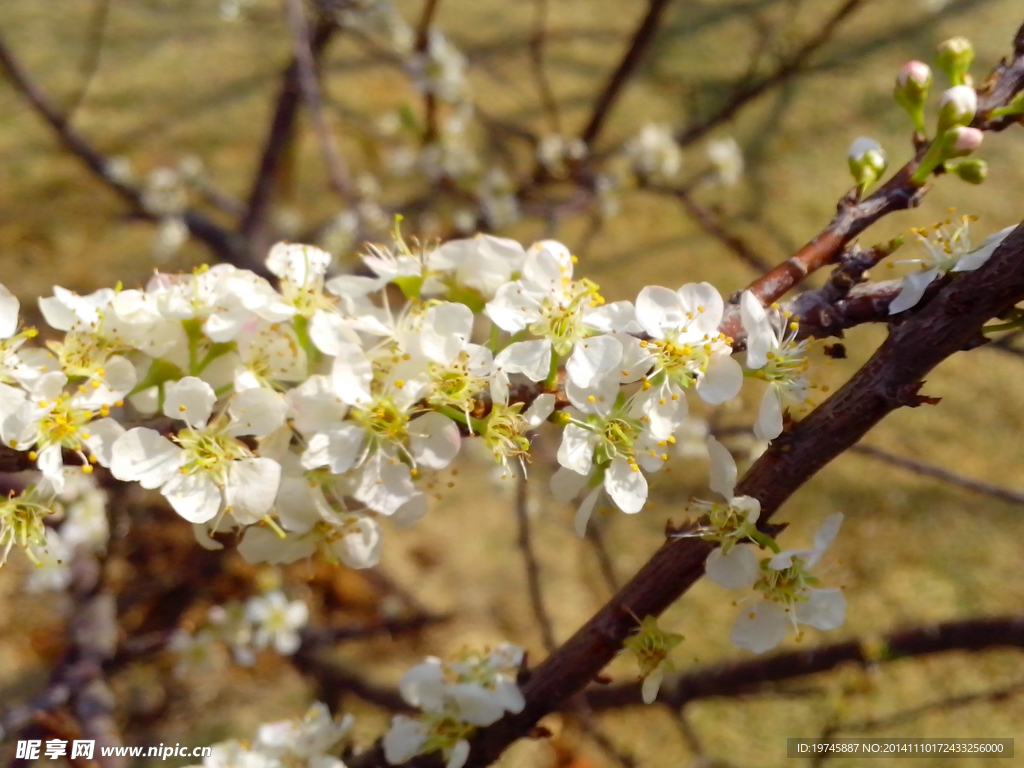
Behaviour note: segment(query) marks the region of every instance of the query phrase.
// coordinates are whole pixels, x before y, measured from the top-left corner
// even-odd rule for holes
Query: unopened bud
[[[972,153],[981,146],[983,139],[983,134],[981,130],[965,126],[959,126],[948,132],[955,138],[949,157],[958,157],[967,155]]]
[[[910,115],[914,121],[917,130],[924,132],[924,107],[932,80],[932,73],[930,67],[925,63],[915,60],[909,62],[902,67],[897,77],[894,92],[895,99]]]
[[[973,158],[961,162],[947,169],[966,182],[973,184],[980,184],[986,179],[988,172],[988,164],[985,160]]]
[[[887,160],[884,150],[878,142],[868,137],[859,137],[851,143],[848,153],[849,168],[857,184],[861,194],[881,177],[887,167]]]
[[[964,126],[969,124],[973,118],[977,109],[977,95],[973,88],[965,85],[958,85],[945,90],[940,105],[937,136],[956,126]]]
[[[956,86],[969,84],[968,70],[974,58],[974,49],[969,40],[963,37],[954,37],[945,41],[938,46],[936,58],[936,64],[948,77],[952,85]]]
[[[961,157],[971,154],[981,146],[984,134],[978,129],[962,125],[953,127],[939,135],[932,143],[916,171],[911,178],[912,182],[919,185],[924,183],[930,174],[938,167],[950,159]]]

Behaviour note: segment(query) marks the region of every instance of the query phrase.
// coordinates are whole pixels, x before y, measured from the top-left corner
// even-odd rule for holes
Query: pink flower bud
[[[957,154],[969,154],[975,151],[981,146],[983,139],[983,132],[979,129],[963,126],[959,126],[951,130],[955,137],[953,149]]]
[[[901,69],[897,78],[897,82],[900,87],[905,87],[910,83],[923,88],[931,84],[932,75],[930,67],[921,61],[913,60],[904,65]]]

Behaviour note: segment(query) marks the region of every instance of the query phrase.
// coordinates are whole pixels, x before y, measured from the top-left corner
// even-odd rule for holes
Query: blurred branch
[[[665,678],[657,701],[673,708],[680,708],[693,701],[706,698],[740,696],[758,691],[765,685],[829,671],[847,662],[865,667],[906,658],[956,651],[977,652],[1002,647],[1024,649],[1024,616],[1005,616],[955,621],[898,630],[876,639],[852,640],[804,650],[790,651],[700,668]],[[640,682],[607,686],[595,686],[586,691],[587,702],[595,711],[642,704]]]
[[[611,110],[623,89],[635,71],[654,38],[663,15],[671,0],[649,0],[648,8],[634,34],[618,65],[611,75],[604,88],[596,100],[590,119],[580,135],[581,140],[589,147],[595,143]]]
[[[10,711],[0,719],[5,735],[13,736],[35,724],[45,726],[49,722],[47,714],[58,707],[67,706],[73,715],[81,738],[96,740],[94,759],[103,768],[123,768],[128,764],[123,756],[102,756],[101,748],[119,746],[123,743],[113,716],[114,696],[104,678],[104,665],[114,657],[118,642],[118,627],[115,598],[102,585],[102,567],[97,557],[79,548],[71,562],[72,579],[70,589],[72,611],[68,634],[70,647],[53,672],[43,694],[31,705]],[[25,762],[16,760],[11,765]]]
[[[158,217],[146,210],[142,190],[133,184],[116,176],[111,170],[109,160],[93,147],[69,123],[66,116],[60,112],[38,85],[33,81],[2,38],[0,36],[0,67],[15,89],[52,128],[66,149],[80,160],[101,180],[131,206],[134,214],[154,222]],[[252,262],[241,247],[237,237],[197,211],[186,210],[182,217],[191,235],[203,243],[221,260],[264,274],[266,270],[261,263]]]
[[[814,53],[831,39],[841,25],[865,0],[846,0],[832,16],[821,25],[817,33],[807,41],[788,58],[781,62],[771,74],[754,83],[746,76],[727,102],[710,116],[678,132],[675,139],[684,147],[696,142],[720,124],[729,120],[747,104],[771,89],[799,74]]]
[[[1024,493],[965,477],[946,469],[913,458],[899,456],[879,448],[861,444],[852,447],[849,451],[884,461],[885,463],[945,482],[992,497],[1018,504],[1024,504]]]
[[[426,56],[430,41],[430,32],[433,21],[440,4],[440,0],[424,0],[423,9],[416,30],[415,52],[422,56]],[[437,99],[434,93],[428,92],[424,94],[424,116],[425,126],[422,139],[424,144],[430,144],[438,138],[437,114]]]
[[[516,474],[515,495],[515,509],[518,525],[518,537],[517,542],[523,556],[529,596],[532,610],[541,634],[543,645],[549,653],[557,647],[551,618],[544,604],[539,565],[532,541],[529,514],[529,488],[524,470],[520,469]]]
[[[547,30],[548,0],[534,0],[535,13],[534,32],[529,43],[531,67],[542,105],[548,117],[551,131],[557,134],[561,134],[561,124],[558,104],[553,92],[547,73],[545,65],[545,50]]]
[[[317,72],[317,62],[314,55],[309,30],[301,0],[286,0],[286,14],[292,35],[294,61],[297,67],[297,76],[300,88],[312,121],[332,186],[344,203],[353,208],[357,201],[356,191],[352,185],[347,166],[334,141],[324,112]]]
[[[64,119],[70,123],[73,119],[76,112],[84,100],[92,84],[98,69],[101,56],[111,0],[96,0],[94,10],[90,19],[85,52],[79,68],[82,76],[82,80],[78,89],[64,108]]]
[[[282,75],[280,88],[257,170],[248,197],[246,214],[240,226],[240,232],[245,241],[250,259],[261,263],[272,238],[270,214],[275,188],[285,167],[286,156],[293,143],[299,104],[302,97],[300,63],[294,57]],[[328,44],[338,30],[336,23],[327,17],[321,17],[317,22],[309,39],[308,49],[315,65],[324,54]]]

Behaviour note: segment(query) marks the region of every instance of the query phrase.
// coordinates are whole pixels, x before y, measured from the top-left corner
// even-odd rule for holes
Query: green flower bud
[[[965,85],[958,85],[945,90],[940,104],[937,134],[940,135],[953,127],[958,126],[968,125],[974,117],[977,107],[977,95],[973,88]]]
[[[968,84],[968,70],[974,58],[974,50],[970,41],[963,37],[955,37],[941,43],[937,48],[936,64],[948,77],[952,85],[956,86]]]
[[[988,163],[982,159],[967,159],[951,167],[947,166],[947,170],[955,174],[960,178],[965,181],[972,184],[980,184],[986,179],[988,172]]]
[[[880,179],[887,166],[887,159],[884,151],[877,141],[868,137],[859,137],[852,142],[848,152],[848,161],[850,170],[858,186],[858,190],[861,195],[873,184]]]
[[[918,168],[911,178],[912,183],[919,185],[924,184],[930,174],[940,165],[951,159],[968,155],[975,151],[981,144],[983,140],[983,132],[977,129],[962,125],[953,127],[940,135],[933,141]]]
[[[895,100],[910,114],[918,131],[924,132],[924,107],[932,81],[932,73],[927,64],[916,60],[906,63],[898,74],[894,91]]]

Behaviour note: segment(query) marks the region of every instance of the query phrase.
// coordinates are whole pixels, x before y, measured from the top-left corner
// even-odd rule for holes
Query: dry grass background
[[[720,133],[738,137],[750,169],[740,186],[701,194],[770,259],[782,259],[824,225],[848,183],[845,154],[849,140],[864,133],[882,140],[895,164],[909,153],[907,122],[889,97],[894,72],[908,58],[928,58],[936,43],[956,33],[970,37],[978,50],[977,76],[1007,52],[1022,11],[1014,0],[962,0],[935,14],[915,0],[897,3],[872,0],[817,54],[812,71],[760,99]],[[1020,508],[908,474],[863,456],[845,455],[822,472],[784,508],[785,542],[805,542],[825,514],[846,513],[831,576],[846,585],[850,614],[844,629],[827,635],[808,632],[807,645],[876,635],[903,625],[1022,611],[1024,607],[1024,516]],[[77,123],[105,153],[127,155],[140,172],[190,154],[201,156],[220,187],[244,196],[289,42],[276,2],[257,3],[252,19],[228,24],[219,19],[215,0],[135,0],[113,3],[101,65]],[[432,610],[456,612],[456,619],[413,638],[344,645],[337,660],[390,684],[419,657],[508,639],[542,655],[518,548],[511,485],[494,480],[488,464],[462,457],[454,485],[411,532],[387,531],[382,569]],[[149,225],[123,220],[120,204],[56,147],[53,136],[5,85],[0,88],[0,253],[3,282],[28,302],[58,283],[84,292],[120,279],[134,285],[151,271]],[[897,661],[868,672],[848,669],[797,682],[790,693],[697,702],[685,713],[707,756],[754,768],[785,765],[786,736],[816,737],[830,723],[869,720],[959,694],[985,691],[1024,679],[1019,651]],[[754,17],[774,26],[780,48],[804,38],[832,8],[823,0],[706,0],[675,4],[647,62],[615,110],[605,138],[625,137],[649,119],[684,125],[714,109],[746,66]],[[942,398],[941,405],[898,412],[872,431],[865,442],[1001,485],[1024,488],[1024,359],[983,348],[950,360],[931,376],[924,392]],[[175,681],[161,658],[123,670],[113,681],[123,716],[136,718],[129,742],[206,744],[227,737],[247,737],[257,722],[299,715],[312,692],[288,665],[266,658],[253,670],[229,669],[221,677]],[[672,201],[633,191],[581,260],[580,270],[600,282],[608,299],[633,298],[644,284],[709,280],[727,294],[752,277],[722,246],[698,231]],[[473,57],[473,88],[489,113],[541,126],[521,44],[529,34],[533,6],[496,0],[444,0],[437,21]],[[552,35],[548,62],[567,126],[578,126],[644,7],[629,0],[551,0],[551,28],[601,33],[574,37]],[[592,551],[571,532],[572,511],[553,503],[544,489],[549,468],[537,462],[529,501],[548,603],[558,638],[565,638],[608,597]],[[863,239],[869,244],[942,217],[949,205],[980,216],[979,231],[995,231],[1024,217],[1024,135],[1015,130],[988,137],[981,153],[993,166],[981,189],[942,179],[920,209],[891,216]],[[19,589],[26,568],[12,563],[0,575],[0,703],[20,701],[44,684],[47,665],[61,652],[61,597],[27,598]],[[42,84],[60,98],[74,92],[90,3],[79,0],[5,0],[0,5],[0,30]],[[652,508],[635,517],[611,514],[600,521],[620,579],[634,572],[661,540],[665,517],[680,516],[685,497],[704,491],[705,466],[681,461],[655,485]],[[400,77],[343,37],[331,51],[328,90],[339,113],[367,119],[416,101]],[[661,622],[687,636],[679,656],[682,668],[740,657],[725,641],[735,610],[726,591],[701,582]],[[603,714],[597,720],[613,743],[640,766],[694,765],[695,751],[672,717],[654,707]],[[1024,749],[1024,696],[931,711],[870,736],[1015,736]],[[376,591],[361,575],[300,566],[285,572],[290,591],[299,596],[314,572],[341,596],[330,617],[370,615]],[[295,209],[312,222],[337,207],[323,183],[317,146],[307,137],[301,146]],[[857,329],[849,338],[850,360],[826,371],[832,383],[841,382],[883,337],[880,329]],[[550,721],[579,766],[614,764],[573,728]],[[508,766],[568,764],[548,743],[522,743],[502,760]],[[345,707],[359,716],[355,737],[367,743],[384,728],[386,715],[348,696]],[[154,528],[173,542],[159,568],[173,569],[193,557],[187,531]],[[206,258],[199,246],[186,248],[172,266],[185,268]],[[580,241],[582,222],[567,222],[555,235],[572,245]],[[524,223],[507,233],[526,241],[541,234],[537,223]],[[687,170],[697,171],[704,161],[699,145],[687,154]],[[627,680],[635,670],[617,661],[610,673]],[[931,765],[989,765],[972,759],[946,759]],[[156,564],[124,578],[158,577]],[[412,20],[420,4],[399,4]],[[727,416],[742,424],[750,409]],[[234,573],[249,573],[233,554]]]

